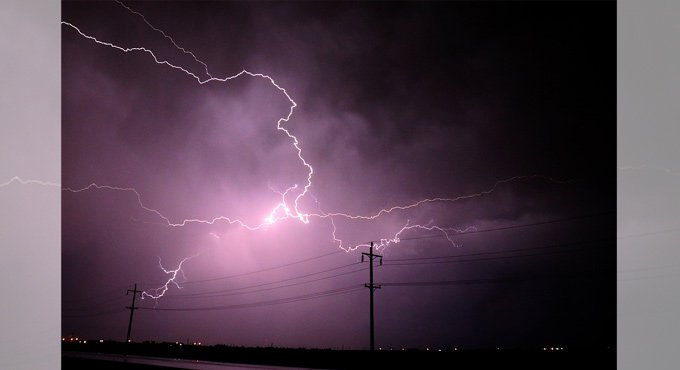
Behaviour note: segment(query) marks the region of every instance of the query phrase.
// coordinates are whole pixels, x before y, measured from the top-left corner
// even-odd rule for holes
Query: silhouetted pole
[[[134,310],[136,310],[135,303],[137,293],[142,293],[142,291],[138,291],[137,289],[137,285],[135,282],[134,289],[132,290],[128,289],[126,295],[128,295],[132,292],[133,293],[132,302],[131,306],[126,306],[126,308],[130,310],[130,314],[128,327],[127,332],[126,343],[130,343],[131,330],[132,326]]]
[[[380,263],[382,266],[382,256],[373,254],[373,242],[370,243],[369,253],[362,252],[362,263],[366,255],[369,259],[369,276],[370,280],[369,284],[365,284],[365,287],[369,288],[370,292],[370,351],[374,351],[375,346],[374,345],[374,293],[375,289],[380,289],[380,285],[374,285],[373,280],[373,261],[376,257],[380,259]]]

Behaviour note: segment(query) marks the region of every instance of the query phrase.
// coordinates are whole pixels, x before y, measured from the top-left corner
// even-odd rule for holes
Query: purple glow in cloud
[[[155,304],[172,309],[175,278],[185,272],[188,282],[206,280],[213,282],[184,286],[196,293],[236,288],[240,282],[211,278],[264,269],[249,285],[289,279],[291,271],[266,269],[326,252],[335,245],[348,252],[364,248],[373,239],[386,257],[434,255],[509,248],[525,243],[543,244],[554,239],[570,242],[574,235],[590,236],[609,229],[611,221],[528,230],[510,237],[492,233],[465,235],[474,228],[489,229],[607,211],[613,205],[606,190],[610,177],[593,177],[608,159],[592,162],[608,130],[602,128],[585,137],[543,127],[542,116],[557,111],[548,102],[536,111],[520,100],[504,107],[514,90],[527,84],[509,79],[503,69],[523,70],[520,66],[497,61],[511,41],[490,30],[474,36],[487,46],[472,47],[436,13],[454,11],[449,4],[436,11],[417,4],[387,10],[376,4],[331,4],[338,11],[329,13],[320,5],[212,4],[217,10],[205,13],[204,5],[174,4],[159,14],[151,4],[69,4],[64,12],[64,246],[65,286],[80,285],[81,291],[101,292],[136,281],[146,281],[146,297],[169,299]],[[235,327],[228,340],[209,328],[209,317],[171,328],[161,324],[182,312],[157,313],[154,319],[143,320],[139,330],[147,338],[167,338],[188,333],[209,333],[205,342],[329,346],[361,346],[353,334],[361,328],[361,306],[350,290],[344,300],[312,301],[302,309],[299,303],[262,309],[281,320],[255,324],[245,312],[227,320]],[[569,257],[543,263],[526,260],[480,267],[384,270],[384,279],[404,279],[418,272],[437,280],[452,274],[497,275],[566,268],[576,260]],[[512,312],[518,305],[498,290],[468,295],[468,308],[453,321],[476,321],[493,314],[488,302],[503,301]],[[416,293],[420,302],[438,302],[435,310],[387,292],[384,309],[406,310],[412,317],[450,307],[455,296],[435,300],[433,293]],[[432,327],[401,333],[388,324],[384,329],[394,340],[424,343],[427,337],[450,342],[451,336]],[[356,253],[346,253],[295,269],[304,275],[337,268],[341,261],[355,261]],[[349,273],[332,280],[306,281],[322,293],[357,281],[358,275]],[[89,332],[115,332],[113,323],[79,324],[75,319],[66,326]],[[520,54],[536,67],[529,78],[550,82],[551,68]],[[283,334],[312,315],[317,325],[290,337]],[[419,244],[413,240],[400,249],[384,247],[403,241],[405,235],[428,236],[438,235]],[[159,256],[178,268],[159,272],[152,262]],[[279,299],[280,290],[258,292],[261,303]],[[204,26],[189,31],[171,23],[178,18]],[[457,10],[483,20],[484,11],[465,7]],[[64,307],[77,307],[78,299],[66,291]],[[206,302],[184,301],[174,307],[199,308]],[[466,50],[475,63],[462,62],[455,49]],[[420,39],[393,36],[415,28]],[[566,184],[548,177],[524,173],[546,173],[561,179],[577,179]],[[470,342],[485,345],[491,336],[475,335]],[[326,312],[336,319],[326,322],[310,312]],[[460,69],[469,68],[476,80],[466,81]],[[579,289],[566,287],[561,304]],[[320,339],[326,329],[339,333],[335,338]],[[297,298],[296,286],[289,286],[284,296]],[[126,271],[109,280],[102,271]],[[293,17],[301,18],[297,27],[282,21]],[[469,21],[460,30],[479,32]],[[601,265],[601,255],[584,265]],[[413,9],[431,23],[410,16]],[[575,121],[583,116],[575,113],[562,119]],[[385,64],[406,53],[414,56]],[[127,24],[126,32],[111,33],[122,25]],[[521,335],[524,344],[538,339]],[[340,32],[348,25],[354,25],[353,32]],[[238,73],[216,73],[237,67]],[[561,52],[545,45],[547,54]],[[568,14],[558,17],[558,23],[570,19]],[[112,20],[99,23],[104,13]],[[385,312],[386,322],[395,320]]]

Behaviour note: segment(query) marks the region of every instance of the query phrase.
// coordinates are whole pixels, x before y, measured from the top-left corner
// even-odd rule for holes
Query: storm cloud
[[[303,157],[315,168],[309,194],[300,200],[300,209],[310,213],[329,212],[363,215],[433,197],[451,198],[492,189],[497,181],[520,175],[543,175],[559,181],[536,177],[498,184],[493,193],[455,202],[435,202],[368,221],[333,217],[338,237],[348,246],[393,236],[406,222],[493,231],[452,236],[455,247],[438,233],[414,230],[403,234],[403,241],[383,249],[384,265],[376,269],[376,283],[465,281],[470,282],[437,286],[385,286],[376,293],[377,341],[381,347],[535,347],[553,343],[568,346],[612,346],[615,333],[615,6],[611,4],[469,3],[327,3],[140,2],[128,4],[206,64],[212,76],[223,78],[244,70],[271,76],[298,105],[285,127],[298,138]],[[226,216],[259,225],[289,187],[304,185],[307,174],[289,137],[275,127],[288,113],[291,101],[266,78],[246,76],[201,84],[185,72],[155,63],[147,52],[125,52],[91,42],[66,25],[62,36],[63,184],[78,189],[93,183],[136,188],[145,206],[158,210],[172,222]],[[361,250],[345,253],[334,243],[330,218],[311,218],[308,225],[291,218],[255,231],[223,222],[170,227],[154,213],[143,210],[132,192],[94,190],[63,194],[63,333],[95,338],[124,339],[127,321],[125,290],[138,283],[146,290],[164,284],[166,276],[158,265],[174,269],[182,258],[196,255],[185,263],[182,290],[173,285],[162,300],[142,300],[142,308],[205,308],[274,300],[364,284],[367,271],[320,279],[366,266],[358,264],[300,280],[310,283],[237,295],[233,289],[279,281],[359,262]],[[234,344],[348,348],[366,348],[368,335],[368,289],[344,294],[283,304],[205,311],[140,310],[135,316],[133,339]],[[146,47],[163,59],[207,80],[205,67],[116,2],[65,2],[62,19],[97,39],[125,47]],[[471,255],[450,263],[420,264],[426,257]],[[283,268],[223,279],[336,252],[340,252]],[[415,264],[389,262],[410,258]]]

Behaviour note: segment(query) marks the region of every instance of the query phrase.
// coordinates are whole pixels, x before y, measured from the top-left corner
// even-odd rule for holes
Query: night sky
[[[300,212],[374,215],[381,209],[436,197],[451,198],[495,189],[487,194],[454,202],[433,202],[366,221],[332,217],[344,248],[392,236],[407,223],[460,229],[475,227],[478,232],[451,236],[454,246],[439,231],[409,230],[401,234],[402,241],[379,250],[384,264],[375,268],[376,296],[376,347],[448,348],[576,346],[604,348],[615,344],[616,110],[615,3],[499,3],[372,3],[362,2],[238,3],[209,1],[126,3],[206,64],[212,77],[225,78],[245,70],[270,76],[298,104],[285,128],[298,138],[303,156],[314,169],[311,188],[299,203]],[[136,282],[144,291],[163,285],[168,277],[158,265],[172,270],[188,255],[178,279],[182,289],[172,285],[163,298],[139,300],[131,339],[259,346],[368,348],[368,263],[359,263],[365,247],[345,253],[333,239],[331,217],[312,217],[307,224],[291,217],[254,231],[222,221],[173,227],[155,213],[142,209],[134,192],[92,188],[78,193],[62,192],[62,334],[97,339],[125,340],[131,296],[125,294]],[[247,76],[201,84],[183,71],[156,63],[148,52],[123,52],[94,42],[62,25],[62,185],[76,190],[94,184],[136,189],[144,206],[158,211],[173,223],[224,216],[259,226],[289,186],[303,186],[307,175],[290,138],[275,126],[289,112],[291,101],[267,79]],[[61,17],[91,37],[123,47],[145,47],[162,59],[207,80],[204,66],[116,2],[64,2]],[[496,184],[517,175],[531,176]]]

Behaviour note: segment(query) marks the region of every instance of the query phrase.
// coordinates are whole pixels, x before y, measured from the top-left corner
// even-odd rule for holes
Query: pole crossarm
[[[132,292],[132,301],[131,306],[125,306],[127,307],[125,308],[130,310],[130,314],[127,333],[126,339],[126,343],[130,343],[132,324],[134,311],[138,309],[138,307],[135,307],[135,302],[137,295],[141,296],[142,291],[141,290],[137,290],[137,285],[135,282],[134,287],[134,289],[128,289],[126,295],[128,295]]]
[[[369,288],[370,294],[370,350],[374,352],[375,346],[374,323],[374,293],[376,289],[381,289],[380,285],[374,285],[373,274],[374,261],[378,258],[381,266],[382,264],[382,256],[373,253],[373,242],[370,242],[369,253],[363,252],[362,253],[361,259],[364,263],[364,257],[367,257],[369,262],[369,283],[363,285],[367,288]]]

